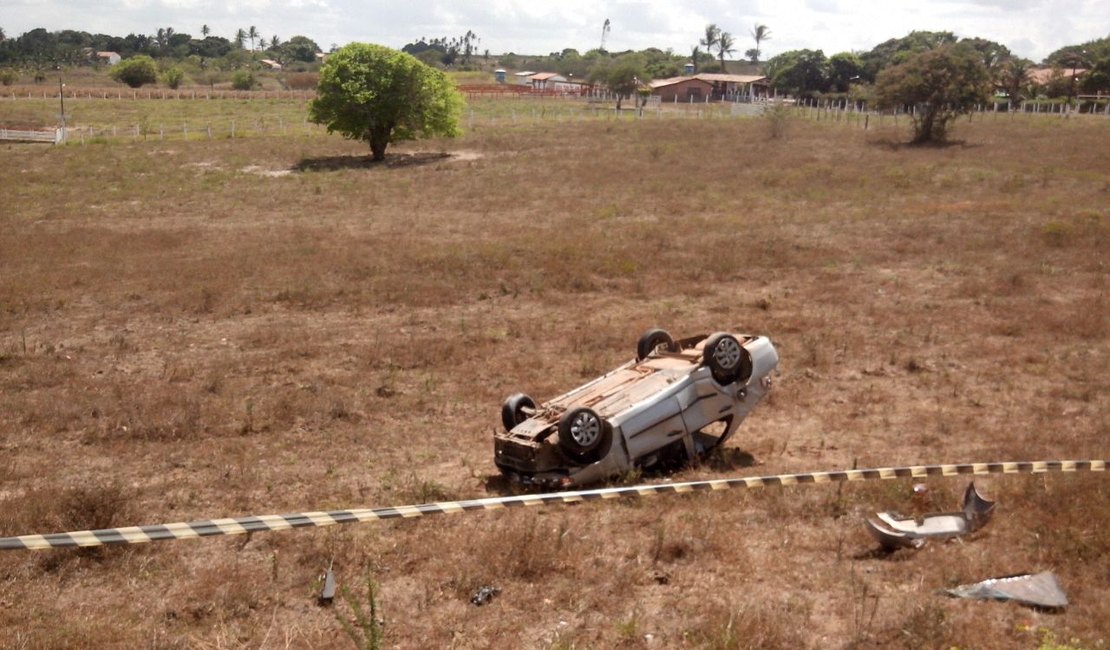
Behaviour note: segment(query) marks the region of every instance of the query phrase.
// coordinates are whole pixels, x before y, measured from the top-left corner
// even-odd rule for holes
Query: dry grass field
[[[1002,118],[960,122],[953,147],[900,147],[901,132],[796,120],[775,140],[764,119],[588,121],[475,127],[459,140],[396,146],[386,165],[369,165],[365,147],[323,134],[56,147],[0,144],[0,535],[487,496],[505,492],[491,459],[502,398],[518,389],[545,400],[628,359],[642,330],[659,325],[681,335],[725,329],[770,334],[783,357],[774,390],[717,457],[669,476],[630,476],[629,483],[919,463],[1106,457],[1110,392],[1107,289],[1110,242],[1110,119]],[[1110,641],[1110,494],[1104,474],[986,477],[975,482],[1000,506],[989,527],[964,540],[884,556],[864,531],[863,517],[878,510],[952,509],[967,482],[935,478],[925,502],[914,502],[910,480],[680,496],[87,550],[0,553],[0,646],[7,648],[353,648],[336,617],[351,617],[349,605],[317,606],[321,574],[331,564],[354,598],[365,601],[367,575],[375,582],[387,648],[1106,648]],[[1063,613],[945,598],[939,588],[1038,569],[1056,572],[1072,603]],[[502,589],[489,605],[475,608],[467,599],[483,584]]]

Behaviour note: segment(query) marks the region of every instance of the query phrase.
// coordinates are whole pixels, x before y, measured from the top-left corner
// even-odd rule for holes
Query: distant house
[[[278,62],[274,60],[268,59],[261,59],[260,62],[263,66],[265,66],[271,70],[275,70],[279,71],[282,70],[282,65]]]
[[[752,97],[766,95],[769,88],[769,80],[763,75],[746,75],[711,73],[703,73],[695,76],[700,79],[714,84],[716,96],[727,99],[734,99],[738,97]]]
[[[694,102],[703,101],[713,90],[712,83],[693,77],[685,76],[654,80],[649,83],[653,95],[659,96],[661,102]]]
[[[95,53],[97,61],[109,65],[114,65],[119,63],[122,59],[121,55],[115,52],[107,51],[99,51]]]
[[[704,101],[708,98],[713,99],[733,100],[766,96],[770,90],[767,77],[754,75],[740,75],[713,73],[700,73],[692,76],[684,76],[655,80],[649,83],[654,95],[660,96],[662,102],[675,102]]]
[[[558,83],[564,83],[568,81],[567,78],[557,73],[544,72],[546,73],[538,73],[531,75],[528,79],[533,89],[542,91],[547,90],[555,90]]]
[[[1062,68],[1045,67],[1030,69],[1027,74],[1029,81],[1036,85],[1041,86],[1047,85],[1060,79],[1077,79],[1086,73],[1088,69],[1080,68]]]
[[[523,85],[531,85],[530,77],[537,73],[533,71],[521,71],[513,74],[517,80],[516,84]]]

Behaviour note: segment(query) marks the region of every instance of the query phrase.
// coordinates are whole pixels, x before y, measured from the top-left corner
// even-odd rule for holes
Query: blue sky
[[[599,46],[604,20],[612,22],[607,48],[614,51],[658,47],[686,54],[710,22],[735,35],[739,57],[753,45],[749,33],[756,23],[769,25],[772,38],[763,44],[764,57],[798,48],[823,49],[827,55],[842,51],[868,49],[889,38],[902,36],[912,30],[950,30],[961,36],[978,36],[1001,42],[1018,54],[1038,61],[1056,48],[1110,35],[1110,0],[563,0],[559,3],[522,0],[416,0],[409,2],[363,0],[0,0],[0,25],[10,37],[40,26],[53,31],[67,28],[118,35],[155,32],[160,26],[197,35],[205,23],[217,34],[230,38],[238,28],[256,27],[265,37],[306,35],[326,48],[360,40],[398,47],[423,36],[455,36],[472,29],[480,38],[481,51],[544,54],[570,47],[583,51]]]

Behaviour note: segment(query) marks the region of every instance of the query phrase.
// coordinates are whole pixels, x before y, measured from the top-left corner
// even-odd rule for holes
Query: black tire
[[[667,351],[676,352],[677,350],[672,337],[663,329],[654,328],[646,331],[640,338],[637,344],[637,362],[647,357],[659,347],[663,346]]]
[[[558,423],[558,440],[560,448],[568,455],[577,460],[592,462],[598,459],[602,453],[608,450],[611,440],[611,431],[607,422],[593,409],[586,407],[580,407],[565,412]]]
[[[710,336],[704,346],[703,351],[704,360],[718,383],[726,384],[738,381],[745,382],[749,379],[752,373],[752,361],[750,353],[746,350],[734,336],[726,333],[717,333]]]
[[[502,421],[506,431],[510,431],[529,417],[523,410],[524,408],[535,409],[536,405],[533,399],[527,395],[522,393],[517,393],[508,397],[503,404],[501,411]]]

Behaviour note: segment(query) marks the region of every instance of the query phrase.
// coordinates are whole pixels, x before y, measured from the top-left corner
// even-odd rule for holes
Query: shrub
[[[250,71],[244,70],[239,70],[234,73],[231,81],[232,87],[236,90],[244,90],[248,91],[253,89],[258,84],[254,76]]]
[[[18,73],[13,69],[4,69],[0,71],[0,84],[7,86],[12,85],[19,77]]]
[[[781,102],[774,102],[764,106],[762,115],[767,125],[770,138],[775,139],[781,139],[785,137],[787,125],[790,118],[790,109]]]
[[[184,78],[184,72],[179,68],[175,67],[171,67],[163,73],[162,79],[164,84],[171,89],[177,89],[181,84]]]
[[[149,83],[155,83],[157,79],[157,69],[154,61],[150,56],[140,55],[122,61],[114,66],[110,73],[111,78],[132,88],[137,88]]]

